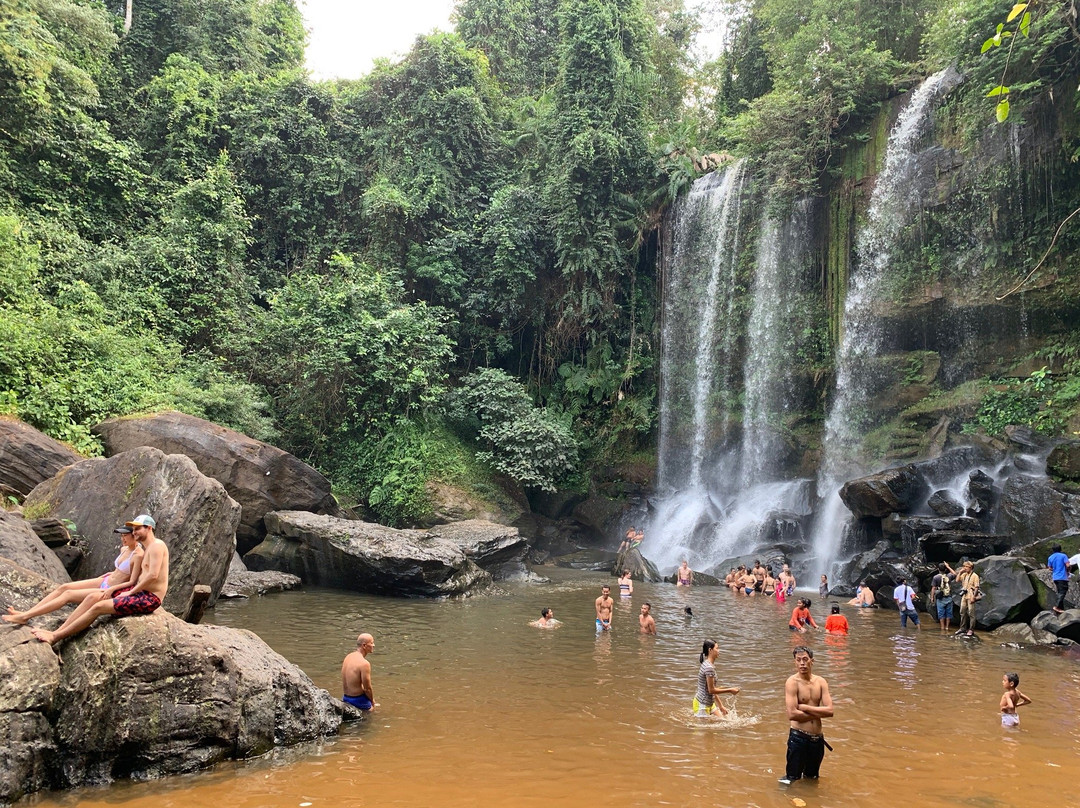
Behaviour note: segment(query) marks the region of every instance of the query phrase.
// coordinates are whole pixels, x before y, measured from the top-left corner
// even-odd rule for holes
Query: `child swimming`
[[[1015,727],[1019,725],[1019,717],[1015,709],[1028,704],[1032,704],[1032,700],[1018,690],[1019,678],[1018,673],[1007,673],[1003,675],[1002,683],[1004,691],[1000,701],[1001,721],[1003,727]]]

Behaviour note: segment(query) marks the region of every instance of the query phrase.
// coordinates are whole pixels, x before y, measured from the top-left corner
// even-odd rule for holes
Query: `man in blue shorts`
[[[374,701],[371,680],[371,666],[366,657],[375,648],[372,634],[363,633],[357,637],[357,649],[346,656],[342,665],[343,701],[365,712],[373,710],[377,706]]]

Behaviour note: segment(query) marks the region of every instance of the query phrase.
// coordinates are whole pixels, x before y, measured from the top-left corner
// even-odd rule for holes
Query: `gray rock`
[[[1053,446],[1053,440],[1029,427],[1020,425],[1010,425],[1005,427],[1004,431],[1007,439],[1011,445],[1022,451],[1039,453],[1046,452]]]
[[[26,495],[37,485],[53,476],[63,467],[79,461],[83,458],[70,448],[20,421],[6,416],[0,416],[0,486],[11,490],[21,497]]]
[[[919,539],[919,545],[926,559],[930,562],[952,561],[964,558],[978,558],[1003,553],[1010,549],[1013,543],[1011,537],[983,533],[942,530],[926,534]]]
[[[1058,597],[1056,587],[1053,581],[1051,571],[1045,567],[1045,558],[1040,562],[1034,559],[1028,559],[1035,568],[1029,575],[1040,610],[1050,610],[1056,605]],[[1080,581],[1074,576],[1070,577],[1068,590],[1066,595],[1065,608],[1080,608]]]
[[[992,629],[1004,623],[1017,622],[1028,622],[1038,610],[1034,589],[1027,574],[1029,570],[1023,560],[1008,556],[991,556],[975,562],[975,570],[980,578],[980,588],[984,596],[976,605],[976,620],[979,628]]]
[[[932,494],[927,503],[930,510],[940,517],[960,517],[964,515],[966,510],[965,506],[961,503],[947,490],[940,489]]]
[[[1006,623],[990,632],[992,639],[1003,644],[1008,643],[1019,643],[1023,645],[1049,645],[1054,643],[1055,639],[1053,634],[1044,630],[1036,629],[1025,623]]]
[[[491,576],[466,557],[465,553],[453,542],[435,537],[425,531],[393,529],[385,526],[299,511],[280,511],[267,514],[265,520],[268,534],[265,540],[243,558],[252,571],[275,570],[296,574],[307,584],[324,585],[374,594],[433,597],[467,595],[491,583]]]
[[[876,517],[880,518],[895,512],[903,513],[911,511],[927,494],[928,488],[922,476],[917,473],[913,465],[889,469],[845,483],[841,488],[840,496],[844,503],[856,518]]]
[[[520,535],[518,529],[484,520],[467,520],[433,527],[427,531],[430,536],[452,542],[462,550],[467,557],[491,575],[494,580],[516,580],[527,579],[528,571],[524,563],[530,549],[528,542]]]
[[[219,597],[232,599],[237,598],[248,598],[273,593],[297,589],[302,586],[302,581],[298,576],[287,573],[274,571],[254,572],[246,570],[240,570],[230,567],[228,575],[220,593]]]
[[[33,530],[28,522],[21,517],[10,514],[0,510],[0,556],[57,583],[65,583],[71,580],[63,564],[54,552],[47,547]]]
[[[75,576],[88,579],[111,569],[118,547],[113,527],[146,512],[157,520],[156,536],[165,542],[170,552],[170,582],[163,607],[173,613],[183,613],[196,583],[211,586],[211,606],[223,585],[235,545],[235,531],[240,515],[240,506],[228,496],[221,484],[201,474],[190,459],[181,455],[166,455],[154,448],[142,448],[105,458],[92,458],[67,467],[54,477],[35,488],[26,499],[27,506],[44,515],[74,521],[88,548]]]
[[[997,499],[997,492],[994,479],[981,469],[976,469],[970,472],[966,488],[966,494],[969,501],[968,516],[976,516],[987,519],[992,516]]]
[[[1047,459],[1047,468],[1048,472],[1059,478],[1073,481],[1080,480],[1080,441],[1070,440],[1060,444],[1051,451]]]
[[[618,555],[615,551],[591,549],[586,549],[555,557],[556,566],[584,571],[599,572],[610,572],[617,564]]]
[[[1070,523],[1069,514],[1075,511],[1080,500],[1077,496],[1057,489],[1048,478],[1014,474],[1006,482],[1002,492],[998,519],[1000,532],[1014,536],[1016,544],[1023,544],[1064,531],[1068,528],[1078,526]]]
[[[29,520],[30,527],[47,547],[54,549],[65,546],[71,543],[72,537],[67,525],[60,520],[51,518]]]
[[[883,557],[892,552],[890,543],[884,540],[878,542],[871,548],[856,555],[849,561],[843,565],[839,574],[833,582],[834,586],[841,590],[854,592],[855,588],[861,583],[867,582],[871,574],[878,575],[880,570],[879,563]]]
[[[106,420],[91,430],[101,437],[109,454],[114,455],[145,446],[157,448],[166,454],[180,454],[191,458],[200,472],[222,484],[231,497],[243,507],[237,532],[238,547],[244,552],[260,542],[265,533],[262,521],[266,513],[277,510],[301,510],[338,515],[338,507],[328,480],[315,469],[283,450],[235,431],[192,416],[176,412],[163,412],[150,415]]]
[[[629,571],[633,580],[648,582],[659,582],[663,579],[655,565],[641,554],[637,547],[626,551],[618,556],[609,568],[612,575],[621,576],[623,571]]]
[[[1051,612],[1040,612],[1031,622],[1032,629],[1039,629],[1050,632],[1060,640],[1066,640],[1072,643],[1080,642],[1080,609],[1068,609],[1059,616]]]
[[[202,769],[224,760],[249,758],[279,746],[312,740],[337,732],[342,716],[341,704],[252,633],[223,627],[189,625],[160,610],[152,615],[98,621],[85,632],[62,643],[63,665],[54,649],[31,638],[26,627],[0,626],[0,652],[5,676],[0,677],[0,725],[5,731],[0,756],[0,803],[36,790],[107,782],[122,778],[145,779]],[[0,560],[0,599],[30,604],[48,590],[49,582]]]

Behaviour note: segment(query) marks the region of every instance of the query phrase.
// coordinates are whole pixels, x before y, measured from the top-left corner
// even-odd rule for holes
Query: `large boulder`
[[[981,469],[976,469],[970,472],[968,481],[965,487],[965,492],[968,503],[967,515],[988,521],[993,518],[998,498],[998,492],[993,478]]]
[[[643,556],[638,548],[631,548],[619,554],[610,568],[612,575],[618,577],[625,571],[629,571],[632,579],[645,582],[659,582],[663,579],[654,563]]]
[[[433,527],[427,533],[433,537],[449,541],[458,546],[470,560],[492,575],[494,580],[527,579],[529,573],[524,561],[530,550],[529,544],[519,533],[518,529],[484,520],[467,520]]]
[[[978,532],[982,529],[979,520],[966,516],[961,516],[949,518],[901,516],[894,514],[882,521],[883,531],[887,535],[898,535],[905,552],[912,553],[919,549],[919,540],[928,533],[939,531],[953,531]]]
[[[240,516],[240,506],[229,497],[222,485],[199,472],[192,460],[182,455],[166,455],[156,448],[144,447],[108,457],[88,459],[64,468],[54,477],[35,488],[26,498],[26,509],[40,515],[72,520],[88,548],[75,576],[88,579],[111,569],[117,550],[113,528],[143,512],[152,515],[157,522],[156,535],[166,543],[170,552],[169,589],[163,605],[170,613],[183,614],[195,584],[211,586],[210,606],[216,599],[225,579],[235,546],[235,532]]]
[[[1005,552],[1011,548],[1013,543],[1011,537],[984,533],[949,530],[942,530],[928,533],[919,538],[919,546],[928,562],[952,561],[964,558],[974,559]]]
[[[1076,643],[1080,643],[1080,609],[1073,608],[1065,611],[1059,615],[1052,612],[1040,612],[1031,622],[1031,627],[1036,630],[1042,630],[1050,632],[1060,640],[1065,640]]]
[[[72,449],[22,422],[6,416],[0,416],[0,489],[8,489],[20,496],[25,496],[37,485],[53,476],[63,467],[79,461],[83,458]]]
[[[966,511],[965,505],[957,500],[953,493],[945,489],[940,489],[931,494],[926,506],[939,517],[947,518],[952,517],[960,517],[964,515]]]
[[[1003,644],[1010,643],[1018,643],[1024,645],[1052,645],[1056,638],[1052,633],[1042,629],[1037,629],[1026,623],[1006,623],[993,630],[991,634],[992,639]]]
[[[381,525],[298,511],[280,511],[267,514],[265,520],[268,533],[266,539],[243,558],[250,570],[277,570],[299,575],[306,584],[329,586],[374,594],[433,597],[466,595],[492,582],[491,576],[471,561],[457,544],[418,530],[399,530]]]
[[[47,547],[23,518],[0,510],[0,556],[55,582],[64,583],[71,580],[63,564],[54,552]]]
[[[902,467],[887,469],[878,473],[847,482],[841,487],[840,498],[856,518],[883,517],[895,512],[903,513],[912,511],[928,495],[928,485],[912,464]]]
[[[979,628],[992,629],[1004,623],[1029,621],[1037,612],[1038,607],[1034,589],[1028,576],[1029,566],[1021,559],[1009,556],[992,556],[975,561],[975,570],[980,578],[980,588],[984,596],[976,605],[976,620]]]
[[[1071,440],[1060,443],[1052,450],[1047,459],[1047,470],[1057,478],[1074,481],[1080,481],[1080,441]]]
[[[302,586],[302,581],[298,576],[288,573],[273,571],[256,572],[231,566],[225,582],[218,597],[228,599],[247,598],[297,589]]]
[[[1048,478],[1015,473],[1006,482],[1002,492],[998,517],[999,531],[1014,536],[1016,544],[1023,544],[1080,526],[1077,522],[1076,515],[1080,510],[1080,496],[1060,490],[1054,486]]]
[[[192,416],[176,412],[163,412],[144,416],[133,416],[108,420],[95,426],[92,431],[101,437],[109,455],[114,455],[144,446],[154,447],[167,454],[182,454],[192,459],[199,471],[221,483],[229,494],[243,509],[237,533],[237,541],[242,553],[258,544],[266,533],[262,521],[266,513],[277,510],[301,510],[338,515],[338,506],[331,492],[330,482],[315,469],[283,450],[235,431]]]
[[[277,654],[251,632],[216,626],[192,626],[160,610],[149,616],[99,620],[85,632],[54,648],[32,638],[27,628],[0,624],[0,789],[0,804],[36,790],[102,783],[121,778],[145,779],[204,768],[225,760],[253,757],[278,746],[313,740],[337,732],[342,718],[342,704],[312,683],[302,671]],[[25,609],[51,587],[49,581],[0,559],[0,600]],[[43,625],[56,626],[62,615],[41,618]]]
[[[1044,566],[1038,567],[1037,562],[1033,562],[1037,567],[1028,574],[1035,592],[1039,608],[1043,610],[1050,610],[1057,605],[1058,593],[1052,577],[1052,572]],[[1070,576],[1068,589],[1066,595],[1065,608],[1080,608],[1080,581],[1074,576]],[[1045,565],[1045,558],[1042,563]]]

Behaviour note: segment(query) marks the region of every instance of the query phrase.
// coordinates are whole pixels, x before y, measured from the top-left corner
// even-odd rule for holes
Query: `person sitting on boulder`
[[[114,533],[120,534],[122,546],[120,553],[114,562],[114,570],[94,578],[68,582],[59,586],[30,608],[20,612],[10,605],[2,619],[13,624],[24,625],[32,618],[53,612],[70,603],[79,603],[89,595],[104,593],[106,597],[111,597],[125,584],[130,580],[138,578],[141,568],[143,550],[134,537],[131,527],[124,526],[115,529]]]
[[[138,579],[132,584],[126,584],[114,593],[112,597],[106,597],[105,590],[89,594],[62,625],[53,632],[35,628],[30,631],[36,639],[53,644],[79,633],[89,627],[97,617],[104,615],[129,616],[150,614],[159,608],[167,593],[169,573],[169,554],[167,546],[153,534],[157,523],[151,516],[144,514],[125,524],[132,529],[134,538],[143,545],[144,556]]]

